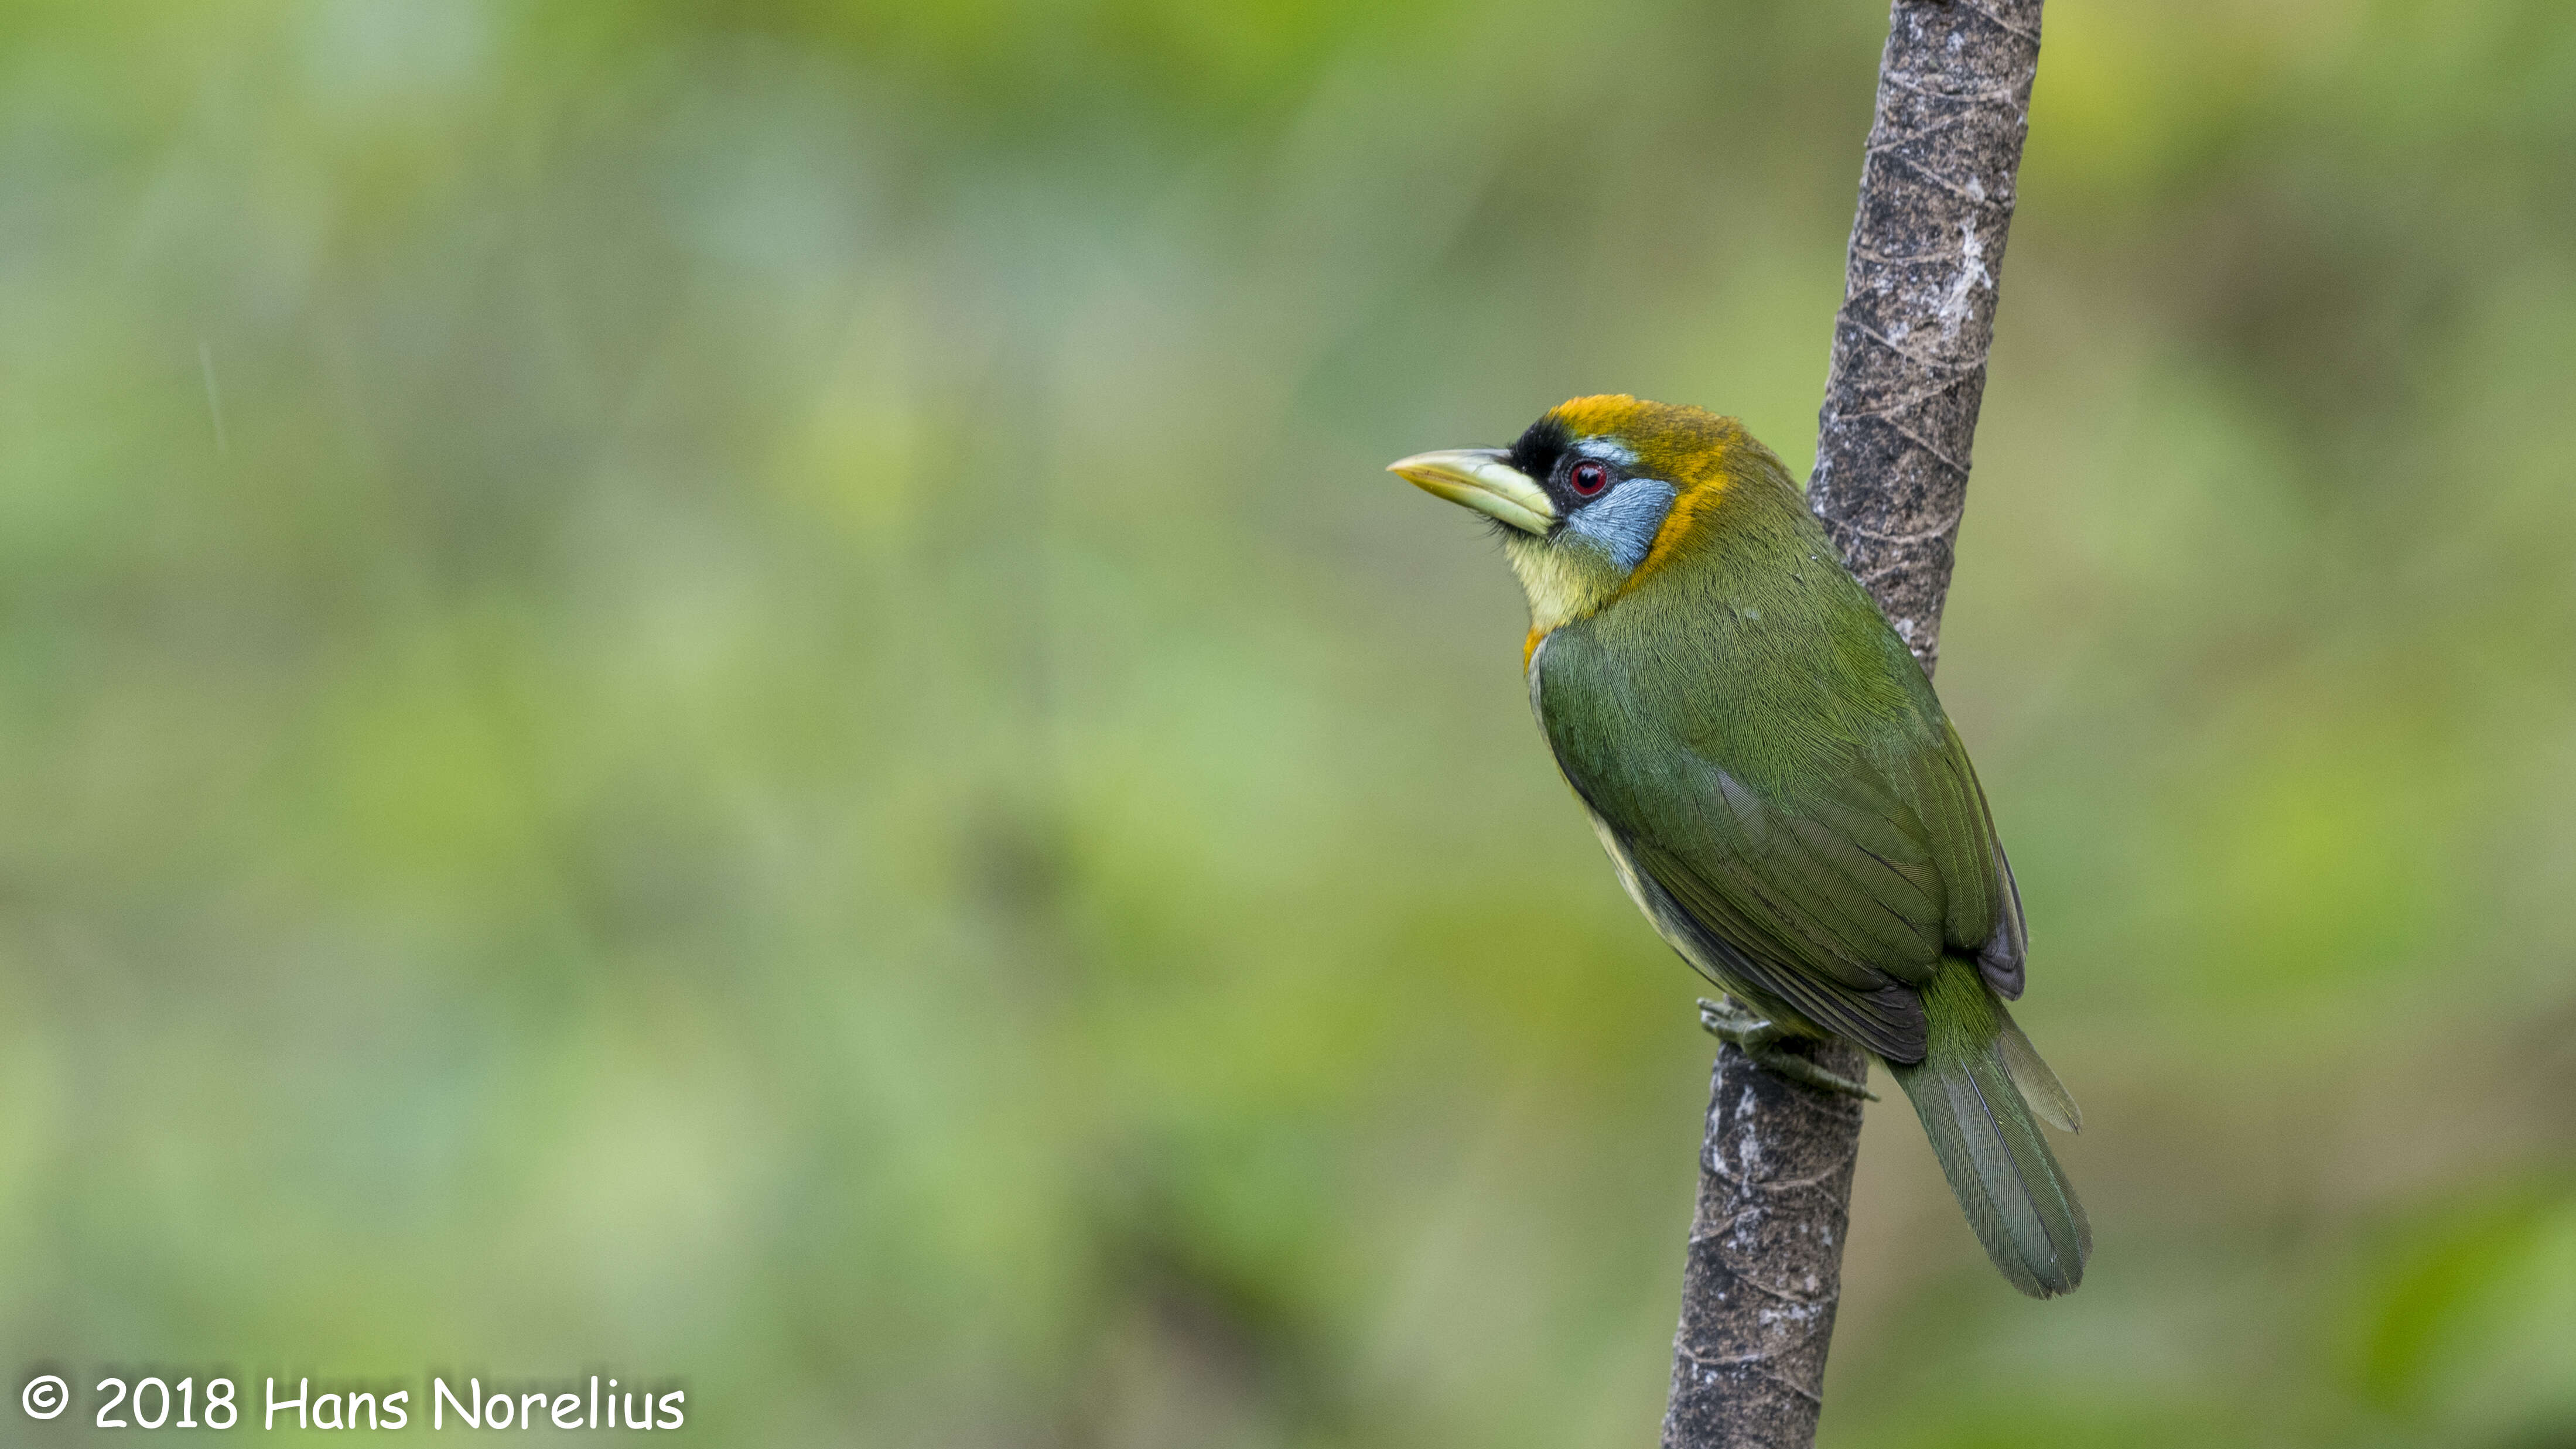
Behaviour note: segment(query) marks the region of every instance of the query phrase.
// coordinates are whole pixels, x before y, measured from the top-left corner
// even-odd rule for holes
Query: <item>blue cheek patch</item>
[[[1601,498],[1575,511],[1566,521],[1565,529],[1591,542],[1609,556],[1622,572],[1632,571],[1646,556],[1675,498],[1675,488],[1659,480],[1640,478],[1625,481]]]

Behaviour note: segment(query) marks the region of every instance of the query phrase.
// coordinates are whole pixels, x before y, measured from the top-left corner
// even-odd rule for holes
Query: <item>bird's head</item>
[[[1563,624],[1594,614],[1674,556],[1704,523],[1734,473],[1729,463],[1748,451],[1768,457],[1737,422],[1699,409],[1609,395],[1574,399],[1547,412],[1508,449],[1461,449],[1421,453],[1391,464],[1389,470],[1442,498],[1473,508],[1494,520],[1533,611],[1532,643]]]

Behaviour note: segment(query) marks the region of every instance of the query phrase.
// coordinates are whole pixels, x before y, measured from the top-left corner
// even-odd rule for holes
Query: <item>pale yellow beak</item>
[[[1388,470],[1436,496],[1471,508],[1529,533],[1545,535],[1557,520],[1553,505],[1537,483],[1506,461],[1506,452],[1498,449],[1463,449],[1425,452],[1391,463]]]

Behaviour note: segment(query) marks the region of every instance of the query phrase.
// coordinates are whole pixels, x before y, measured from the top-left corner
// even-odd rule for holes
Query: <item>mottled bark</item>
[[[1960,522],[2039,45],[2041,0],[1901,0],[1894,6],[1847,267],[1846,296],[1838,314],[1810,502],[1856,572],[1928,671],[1937,659],[1938,628]]]
[[[1927,672],[1937,663],[1939,621],[1952,567],[2039,44],[2042,0],[1895,0],[1867,149],[1808,501]],[[1859,1104],[1783,1082],[1726,1045],[1715,1062],[1664,1439],[1667,1449],[1771,1449],[1814,1444],[1862,1117]],[[1850,1077],[1867,1069],[1859,1049],[1837,1041],[1816,1047],[1817,1060]]]
[[[1859,1100],[1815,1092],[1755,1066],[1733,1045],[1722,1046],[1714,1072],[1697,1201],[1688,1248],[1671,1394],[1662,1442],[1669,1447],[1811,1445],[1821,1407],[1821,1388],[1839,1290],[1839,1273],[1862,1114]],[[1838,1041],[1815,1053],[1831,1069],[1856,1077],[1868,1069],[1859,1049]]]

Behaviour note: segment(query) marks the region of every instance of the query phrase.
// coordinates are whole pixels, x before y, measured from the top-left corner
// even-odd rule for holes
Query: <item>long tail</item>
[[[2042,1299],[2070,1292],[2078,1286],[2092,1243],[2086,1214],[2039,1130],[2035,1114],[2071,1131],[2078,1124],[2074,1103],[1969,962],[1950,960],[1923,996],[1929,1028],[1926,1057],[1919,1065],[1888,1065],[1917,1110],[1948,1181],[1993,1263],[2023,1292]]]

